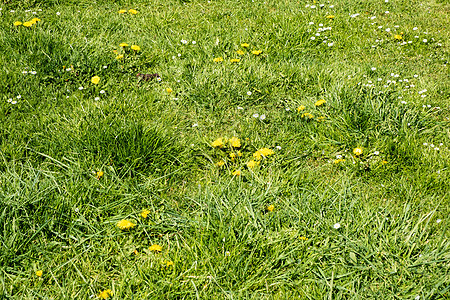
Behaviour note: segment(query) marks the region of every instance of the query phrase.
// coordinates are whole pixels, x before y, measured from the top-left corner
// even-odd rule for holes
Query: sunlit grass
[[[89,298],[144,299],[163,298],[342,299],[367,297],[377,299],[439,299],[449,297],[449,242],[448,238],[450,142],[448,60],[448,6],[445,2],[363,1],[358,3],[341,0],[331,3],[280,1],[224,1],[55,2],[13,1],[0,5],[0,225],[0,298],[26,299],[45,298]],[[32,24],[17,24],[40,18]]]

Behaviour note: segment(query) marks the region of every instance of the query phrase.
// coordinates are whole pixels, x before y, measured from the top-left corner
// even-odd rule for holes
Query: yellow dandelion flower
[[[241,151],[237,151],[237,155],[240,157],[242,157],[242,155],[243,155]]]
[[[163,261],[164,268],[165,267],[169,267],[174,265],[173,261]]]
[[[263,148],[261,149],[260,149],[253,154],[253,157],[257,159],[257,160],[261,160],[262,157],[267,157],[275,153],[274,152],[274,151],[268,148]]]
[[[254,160],[249,160],[251,161],[247,162],[247,164],[246,164],[249,169],[251,169],[255,167],[260,163],[258,162],[257,162]]]
[[[300,105],[297,109],[298,113],[299,112],[303,111],[306,107],[304,105]]]
[[[301,117],[303,118],[310,119],[314,118],[314,116],[310,113],[303,113]]]
[[[129,12],[131,14],[136,14],[139,12],[137,10],[133,9],[129,9],[128,13]]]
[[[23,23],[19,21],[16,21],[12,24],[15,26],[19,26],[23,24]]]
[[[214,58],[213,61],[216,62],[222,62],[224,60],[223,57],[216,57],[218,58]]]
[[[232,161],[234,161],[236,156],[236,154],[234,153],[230,153],[229,155]]]
[[[120,43],[119,46],[122,47],[127,47],[130,46],[126,43]]]
[[[97,179],[101,179],[99,178],[103,177],[104,173],[103,171],[97,171],[96,174]]]
[[[140,253],[135,249],[133,252],[134,255],[138,255]]]
[[[162,251],[162,246],[155,244],[151,246],[150,246],[149,250],[151,251],[160,252]]]
[[[112,295],[112,291],[110,289],[106,289],[108,290],[101,291],[98,296],[98,298],[102,299],[106,299],[110,297]]]
[[[260,50],[253,50],[252,53],[253,54],[257,56],[261,54],[263,52]]]
[[[98,76],[94,76],[91,78],[91,82],[94,84],[98,84],[100,80],[100,77]]]
[[[270,205],[267,207],[267,211],[272,212],[274,211],[274,205]]]
[[[229,141],[229,142],[231,146],[232,147],[236,148],[240,148],[241,147],[241,143],[239,138],[236,137],[232,137]]]
[[[309,239],[307,237],[301,236],[298,238],[301,240],[307,241]]]
[[[338,160],[334,160],[334,164],[339,164],[341,162],[345,162],[345,159],[336,159]]]
[[[136,51],[140,51],[141,50],[140,46],[136,45],[132,45],[131,48],[132,50]]]
[[[141,216],[144,218],[148,218],[147,217],[150,212],[150,210],[146,209],[145,209],[141,212]]]
[[[125,14],[127,11],[124,9],[122,9],[117,12],[120,14]]]
[[[34,24],[32,22],[28,21],[29,22],[24,22],[22,25],[26,27],[30,27]]]
[[[353,148],[353,152],[355,156],[358,156],[362,154],[363,153],[363,149],[359,147],[358,147],[354,149]]]
[[[240,170],[236,170],[231,174],[234,176],[240,176],[241,175],[241,171]]]
[[[243,43],[242,42],[241,47],[246,48],[250,47],[249,46],[249,44],[247,43]]]
[[[166,90],[169,94],[173,92],[174,91],[170,88],[167,88]]]
[[[325,16],[327,17],[325,18],[332,19],[336,16],[332,15],[328,15],[329,16]]]
[[[230,62],[233,63],[237,63],[241,61],[241,59],[230,59]]]
[[[382,163],[380,164],[384,165],[388,163],[386,160],[384,160],[380,162]]]
[[[398,34],[397,34],[393,36],[395,37],[394,38],[397,40],[402,40],[402,36]]]
[[[245,53],[245,52],[241,50],[237,50],[236,53],[240,55],[244,55]]]
[[[124,219],[120,221],[115,225],[122,230],[127,230],[136,226],[137,225],[128,220],[126,220]]]
[[[320,122],[326,119],[326,117],[325,116],[321,116],[317,118],[317,121]]]
[[[321,99],[319,100],[315,103],[316,108],[317,107],[322,106],[322,105],[326,103],[327,102],[323,99]]]
[[[222,138],[219,138],[215,140],[211,145],[212,147],[216,147],[221,148],[224,146],[224,143]]]
[[[225,165],[225,163],[222,159],[220,162],[219,160],[216,164],[216,166],[221,167]]]
[[[117,58],[115,59],[119,60],[124,58],[124,56],[125,55],[121,54],[115,57]]]
[[[41,270],[37,270],[35,273],[37,277],[41,277],[43,275],[43,271]]]

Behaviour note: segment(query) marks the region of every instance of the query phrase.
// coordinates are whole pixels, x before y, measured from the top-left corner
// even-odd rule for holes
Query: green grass
[[[450,297],[450,243],[448,234],[450,207],[450,132],[449,31],[449,5],[444,1],[347,1],[321,2],[220,0],[214,1],[23,1],[2,1],[0,9],[0,299],[96,299],[102,291],[111,289],[113,299],[446,299]],[[251,170],[246,166],[257,150],[265,147],[275,151]],[[226,142],[223,148],[212,148],[213,140],[239,137],[242,146],[234,149]],[[161,80],[139,81],[136,73],[159,73]],[[16,21],[26,22],[35,17],[42,19],[30,28],[12,25]],[[123,231],[115,225],[125,218],[137,226]],[[118,46],[122,42],[140,46],[141,52]],[[138,14],[118,14],[119,9],[138,9]],[[148,250],[154,244],[162,246],[161,253]],[[364,151],[359,157],[352,153],[358,146]],[[99,85],[91,83],[92,76],[100,76]],[[140,215],[144,209],[151,211],[145,219]],[[316,108],[315,104],[321,98],[327,102]],[[305,112],[314,116],[310,120],[302,116]]]

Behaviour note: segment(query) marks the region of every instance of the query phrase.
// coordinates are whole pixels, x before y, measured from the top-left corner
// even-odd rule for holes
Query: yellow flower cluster
[[[315,103],[316,108],[317,107],[322,106],[322,105],[326,103],[327,102],[323,99],[321,99],[319,100]]]
[[[16,21],[12,24],[15,26],[19,26],[21,25],[25,27],[30,27],[37,23],[38,22],[42,20],[38,18],[33,18],[32,20],[28,21],[22,23],[21,21]]]
[[[314,117],[311,113],[305,112],[307,113],[304,113],[300,116],[303,118],[309,119],[313,119]]]
[[[254,50],[250,52],[258,57],[262,52],[262,50]],[[217,57],[212,60],[215,62],[223,62],[225,58],[221,57]],[[237,58],[234,58],[230,59],[231,64],[232,63],[237,63],[241,61],[242,60]],[[243,55],[246,53],[242,50],[240,49],[235,52],[239,55]],[[243,48],[248,48],[251,46],[247,43],[242,43],[241,46]]]
[[[162,250],[162,246],[156,244],[152,244],[154,245],[150,246],[149,250],[152,251],[157,252],[161,252]]]
[[[135,15],[139,12],[138,11],[134,9],[130,9],[129,8],[128,13]],[[120,14],[125,14],[127,11],[128,10],[122,9],[117,12]]]

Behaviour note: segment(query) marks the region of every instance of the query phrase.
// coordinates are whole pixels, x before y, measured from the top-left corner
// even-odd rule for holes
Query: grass
[[[143,1],[4,1],[0,6],[0,225],[0,299],[106,298],[125,299],[197,298],[228,299],[449,299],[450,244],[448,235],[449,195],[450,92],[448,77],[449,5],[444,1],[338,1],[323,3],[284,1]],[[140,81],[135,74],[158,73],[162,80]],[[16,21],[26,22],[35,17],[42,19],[30,27],[12,25]],[[125,231],[115,226],[122,219],[137,225]],[[257,161],[255,152],[265,147],[274,151]],[[239,137],[240,147],[230,147],[230,138]],[[246,165],[252,158],[260,164],[250,168]],[[162,251],[150,251],[151,245],[162,245]],[[224,147],[211,146],[220,137]],[[91,83],[92,76],[100,76],[99,84]],[[130,50],[130,45],[139,45],[140,51]],[[361,155],[354,154],[355,147],[363,150]],[[321,98],[327,102],[316,107]]]

